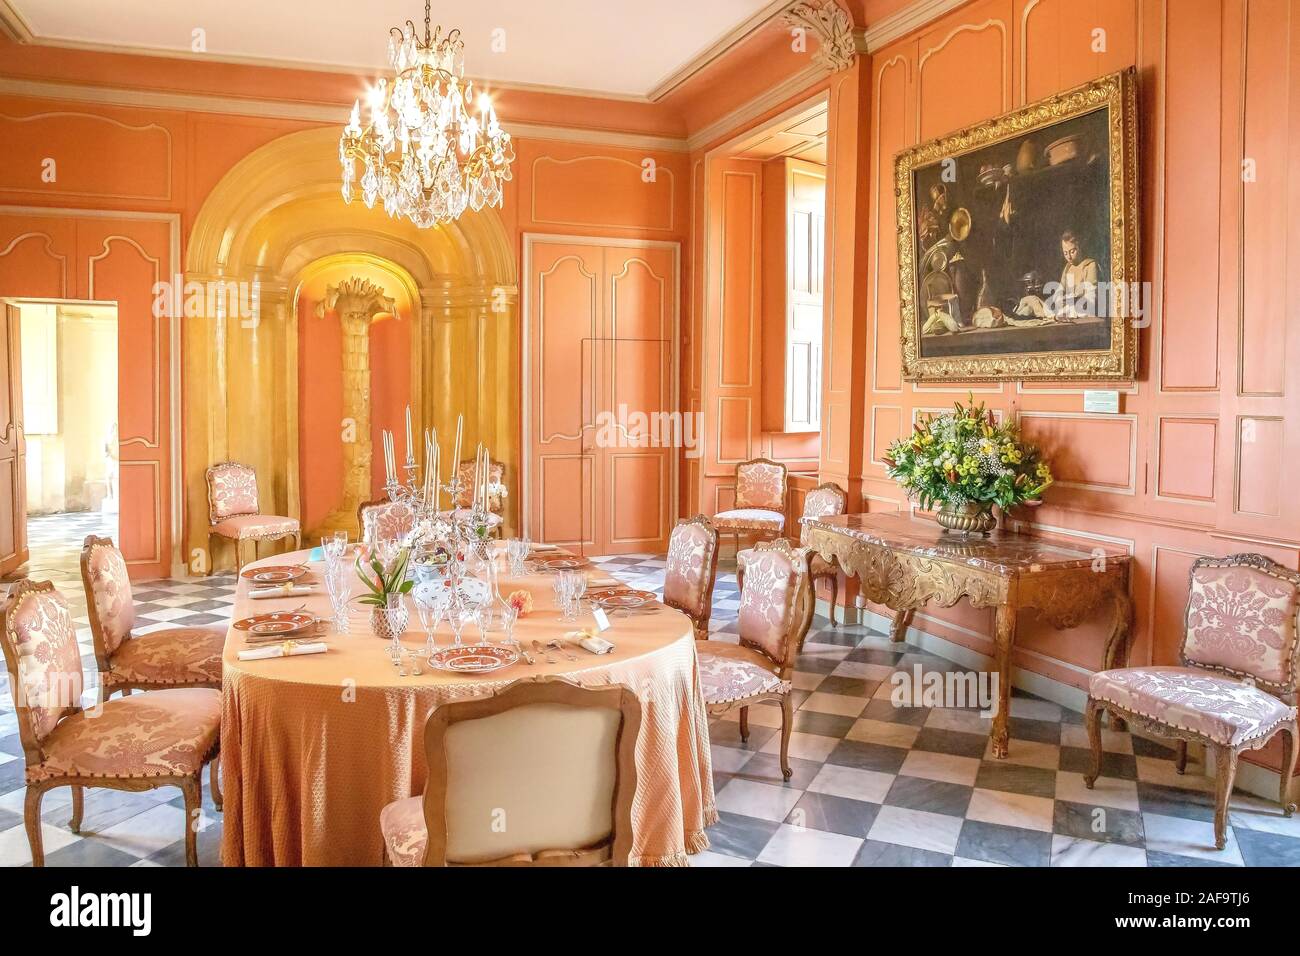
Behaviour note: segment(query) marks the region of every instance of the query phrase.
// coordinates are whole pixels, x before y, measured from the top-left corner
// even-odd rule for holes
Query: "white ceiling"
[[[431,12],[433,24],[462,29],[467,73],[482,80],[635,97],[645,96],[736,29],[779,8],[769,0],[437,0]],[[423,0],[111,0],[2,0],[16,13],[37,42],[190,56],[194,29],[204,30],[207,55],[226,60],[265,62],[377,74],[386,68],[387,29],[411,19],[422,26]],[[493,30],[504,29],[505,51],[493,52]]]

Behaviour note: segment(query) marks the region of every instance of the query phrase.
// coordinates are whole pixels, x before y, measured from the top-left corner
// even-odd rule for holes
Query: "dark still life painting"
[[[1128,209],[1136,209],[1131,73],[1121,73],[904,153],[898,160],[901,290],[903,305],[904,370],[911,381],[1052,378],[1086,379],[1131,379],[1137,340],[1128,318],[1136,301],[1136,235]]]

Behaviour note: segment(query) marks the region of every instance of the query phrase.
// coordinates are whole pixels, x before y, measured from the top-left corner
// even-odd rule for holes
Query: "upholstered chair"
[[[101,701],[92,712],[81,707],[84,678],[75,630],[66,602],[48,582],[21,581],[0,606],[0,638],[18,718],[19,737],[24,752],[26,791],[24,818],[34,866],[44,865],[41,808],[44,793],[62,785],[72,787],[71,830],[80,831],[85,787],[141,791],[176,785],[184,794],[186,863],[197,866],[196,821],[201,809],[201,776],[204,764],[215,761],[219,745],[220,691],[208,688],[192,687],[153,691]]]
[[[358,509],[358,520],[364,542],[371,544],[383,540],[402,539],[412,531],[416,522],[416,514],[411,505],[405,502],[394,502],[384,498],[363,503]]]
[[[252,467],[235,462],[224,462],[208,467],[206,474],[209,506],[210,534],[229,539],[233,542],[237,574],[242,568],[242,546],[245,541],[252,541],[256,558],[257,542],[292,537],[295,550],[300,546],[300,522],[295,518],[260,513],[256,474]]]
[[[627,866],[632,844],[632,805],[637,783],[635,748],[641,721],[641,703],[630,688],[618,684],[587,688],[561,679],[519,680],[493,695],[437,706],[428,719],[424,735],[428,774],[425,794],[387,804],[379,815],[388,863],[399,866]]]
[[[128,695],[133,689],[150,690],[183,687],[221,688],[222,658],[226,629],[215,627],[170,627],[139,635],[132,634],[136,621],[132,590],[123,556],[111,539],[89,535],[84,541],[80,565],[101,689],[104,699],[119,691]]]
[[[475,463],[473,459],[460,462],[457,473],[461,484],[461,491],[454,502],[457,515],[466,512],[473,505]],[[494,535],[499,534],[503,519],[504,501],[501,495],[489,495],[488,504],[488,525]],[[492,485],[504,485],[505,466],[500,462],[491,462],[489,466],[489,478]]]
[[[739,707],[741,740],[748,740],[748,706],[772,699],[780,704],[782,715],[780,763],[785,780],[792,776],[787,752],[793,719],[791,679],[797,651],[810,625],[813,607],[807,548],[793,548],[784,538],[773,542],[758,544],[750,554],[738,615],[739,643],[733,644],[714,639],[697,644],[698,664],[706,707],[711,714],[722,714]]]
[[[768,538],[777,538],[784,532],[787,480],[786,465],[763,458],[756,458],[736,465],[734,508],[714,514],[713,523],[719,533],[731,533],[737,553],[739,550],[741,536]]]
[[[1104,710],[1158,736],[1174,738],[1177,744],[1176,770],[1185,772],[1188,741],[1198,743],[1214,754],[1217,773],[1215,847],[1225,848],[1229,803],[1240,752],[1262,748],[1277,732],[1284,735],[1280,799],[1287,817],[1296,809],[1287,796],[1297,757],[1297,598],[1300,593],[1300,575],[1260,555],[1242,554],[1223,558],[1204,557],[1193,563],[1179,666],[1132,667],[1098,672],[1090,680],[1086,719],[1094,760],[1084,783],[1091,789],[1100,773],[1101,757],[1100,717]]]
[[[834,482],[824,482],[806,494],[801,520],[845,514],[847,506],[847,494]],[[838,600],[838,569],[834,561],[823,558],[813,551],[810,556],[810,571],[814,595],[816,584],[823,579],[829,581],[831,594],[829,608],[830,624],[836,625],[836,608]],[[752,548],[737,553],[737,584],[743,588],[745,562],[752,553]],[[805,534],[801,526],[801,540]]]
[[[663,603],[684,613],[692,620],[695,637],[700,640],[708,638],[718,554],[718,535],[707,516],[697,515],[692,518],[678,523],[670,535]]]

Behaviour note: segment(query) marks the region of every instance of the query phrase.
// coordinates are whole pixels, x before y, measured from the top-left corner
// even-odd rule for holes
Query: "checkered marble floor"
[[[957,665],[859,626],[833,626],[818,618],[794,674],[795,727],[791,742],[792,780],[783,782],[778,764],[780,712],[768,704],[751,708],[749,741],[740,741],[737,712],[709,723],[720,822],[708,830],[712,848],[692,858],[694,865],[952,866],[963,865],[1102,866],[1300,865],[1300,816],[1287,820],[1275,804],[1243,794],[1234,795],[1228,846],[1213,851],[1211,783],[1191,764],[1185,777],[1174,773],[1171,750],[1132,735],[1106,732],[1103,775],[1092,792],[1082,785],[1089,754],[1080,715],[1015,690],[1011,709],[1011,757],[1003,762],[989,759],[986,721],[976,709],[895,707],[890,700],[896,670],[953,671]],[[128,795],[102,789],[88,793],[81,836],[68,831],[69,797],[66,789],[46,795],[43,817],[47,865],[183,865],[183,802],[176,790]],[[142,628],[227,621],[235,592],[233,576],[200,580],[143,582],[135,590]],[[0,864],[21,865],[30,861],[22,819],[23,761],[8,693],[0,699]],[[73,600],[88,676],[94,670],[76,560],[85,528],[51,522],[32,561]],[[632,586],[663,593],[664,556],[630,555],[592,560]],[[719,569],[711,628],[714,640],[734,640],[739,595],[732,569]],[[205,788],[205,807],[198,842],[201,865],[219,865],[221,822]]]

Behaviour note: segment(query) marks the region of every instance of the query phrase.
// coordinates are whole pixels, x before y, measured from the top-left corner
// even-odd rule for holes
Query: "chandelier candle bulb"
[[[451,469],[451,473],[454,478],[461,458],[463,427],[463,412],[458,417]]]
[[[411,408],[408,403],[405,410],[406,446],[406,464],[413,467],[415,463],[413,447],[412,422]]]

